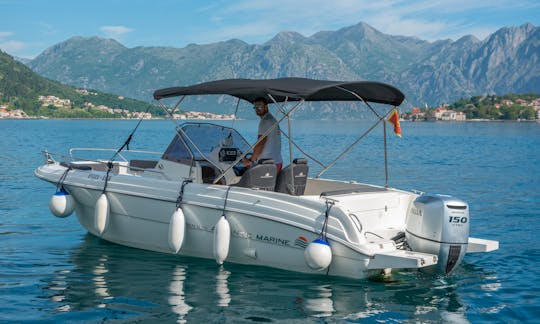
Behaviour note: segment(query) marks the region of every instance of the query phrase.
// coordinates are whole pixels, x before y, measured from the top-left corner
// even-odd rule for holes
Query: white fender
[[[221,265],[227,257],[228,255],[230,240],[230,226],[228,221],[225,216],[221,216],[215,226],[214,231],[214,247],[213,252],[217,263]]]
[[[67,217],[73,213],[75,206],[75,204],[72,196],[63,189],[61,189],[54,194],[51,198],[49,202],[49,208],[53,215],[57,217],[63,218]]]
[[[108,224],[109,212],[109,204],[108,199],[105,193],[102,193],[96,202],[95,206],[94,221],[95,229],[100,236],[104,233]]]
[[[320,238],[311,242],[307,247],[304,252],[304,257],[307,264],[311,269],[318,271],[326,269],[330,264],[332,260],[332,252],[329,243],[325,240]]]
[[[176,208],[175,212],[172,214],[169,225],[169,231],[168,240],[169,246],[174,253],[178,253],[182,246],[185,234],[185,217],[182,208]]]

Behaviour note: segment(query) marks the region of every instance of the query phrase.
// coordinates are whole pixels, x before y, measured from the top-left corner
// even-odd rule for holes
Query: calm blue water
[[[33,177],[33,170],[44,161],[39,150],[63,153],[70,147],[120,147],[137,121],[28,121],[0,120],[0,322],[68,322],[257,323],[261,322],[286,323],[428,322],[536,322],[540,316],[540,248],[537,240],[540,230],[540,123],[402,123],[403,139],[389,136],[390,186],[455,195],[469,202],[471,209],[471,235],[500,241],[500,250],[487,254],[468,255],[462,268],[445,278],[408,271],[398,274],[393,282],[360,281],[320,277],[262,268],[226,264],[220,269],[213,261],[178,257],[132,249],[107,243],[86,233],[74,217],[59,220],[49,213],[47,203],[55,188]],[[340,152],[336,147],[343,147],[354,141],[369,125],[361,122],[333,122],[293,121],[293,135],[307,151],[327,163]],[[380,127],[323,177],[384,184],[382,133]],[[132,143],[132,149],[163,150],[174,133],[171,121],[144,121]],[[252,142],[255,136],[256,121],[239,121],[236,125]],[[311,174],[319,170],[311,163]]]

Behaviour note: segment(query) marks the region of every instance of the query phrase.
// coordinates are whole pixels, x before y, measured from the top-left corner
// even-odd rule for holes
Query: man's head
[[[267,113],[268,113],[268,103],[265,97],[259,97],[253,101],[253,108],[258,116],[262,117],[263,116]]]

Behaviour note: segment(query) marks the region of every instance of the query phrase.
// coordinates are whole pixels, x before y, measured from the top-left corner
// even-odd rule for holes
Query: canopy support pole
[[[354,92],[345,88],[338,86],[337,88],[351,94],[363,102],[377,117],[378,121],[363,134],[354,142],[348,147],[335,159],[329,164],[320,171],[315,178],[318,178],[324,173],[332,166],[343,156],[347,153],[361,140],[370,132],[382,121],[386,118],[389,112],[382,116],[373,109],[373,107],[360,96]],[[383,123],[384,145],[384,153],[385,175],[385,188],[388,188],[388,169],[387,146],[386,123]]]
[[[170,119],[175,125],[175,131],[179,138],[187,148],[187,144],[183,138],[182,133],[181,135],[179,131],[183,132],[180,128],[180,126],[174,118],[173,113],[184,99],[186,96],[184,95],[177,103],[173,109],[172,111],[167,110],[165,105],[158,100],[158,105],[172,118]],[[193,171],[194,161],[195,158],[191,150],[187,150],[190,154],[191,158],[190,168],[189,172],[190,178]]]
[[[295,184],[293,163],[292,148],[291,140],[292,136],[291,123],[291,119],[289,115],[287,118],[288,125],[289,145],[289,155],[290,161],[289,165],[290,165],[291,183],[291,188],[288,188],[291,190],[291,194],[295,195]]]
[[[379,119],[384,118],[376,112],[369,104],[368,102],[367,102],[360,96],[354,92],[350,90],[344,88],[340,86],[336,87],[337,88],[351,94],[357,98],[365,104]]]
[[[322,170],[319,172],[315,178],[319,178],[323,174],[338,161],[342,157],[346,154],[360,141],[376,127],[382,120],[383,119],[379,119],[378,121],[365,132],[356,140],[332,161]]]
[[[289,160],[291,179],[291,186],[290,190],[293,195],[295,194],[294,171],[293,166],[292,168],[293,163],[292,148],[292,139],[291,120],[290,115],[286,114],[283,108],[282,112],[278,104],[278,108],[286,117],[287,115],[288,129],[287,133],[289,152]],[[276,105],[278,103],[277,102],[274,97],[270,94],[267,95],[273,100]],[[282,106],[284,108],[288,101],[288,97],[285,97],[285,100]]]
[[[231,128],[235,129],[234,128],[235,122],[237,118],[237,113],[239,106],[240,102],[240,98],[238,98],[235,110],[233,117],[233,120]]]
[[[313,161],[319,165],[324,168],[325,166],[324,164],[313,157],[307,153],[295,142],[286,134],[282,132],[282,133],[286,138],[290,140],[290,141],[300,152]]]
[[[350,145],[337,157],[331,162],[322,170],[319,172],[315,178],[320,178],[320,176],[324,173],[346,154],[359,142],[368,134],[380,123],[385,120],[385,117],[392,111],[388,111],[385,115],[380,117],[377,122],[373,125],[356,140]]]
[[[239,162],[260,142],[267,136],[277,127],[279,127],[279,124],[289,115],[301,106],[305,101],[306,100],[302,99],[294,106],[281,118],[258,139],[254,144],[250,146],[248,150],[242,154],[241,155],[236,161],[223,171],[221,175],[214,180],[213,184],[215,184],[224,177],[226,172],[233,168],[233,166],[237,164]]]
[[[171,112],[168,112],[168,113],[171,117],[172,118],[174,119],[173,115],[176,110],[183,101],[185,99],[186,95],[185,95],[181,97],[173,108]]]
[[[385,174],[385,188],[388,188],[388,168],[387,149],[387,140],[386,123],[383,122],[384,143],[384,156]]]
[[[292,138],[289,134],[285,134],[284,132],[280,132],[287,138],[287,140],[303,154],[308,158],[313,161],[319,165],[323,168],[326,166],[321,162],[303,150]],[[284,115],[286,115],[285,111],[281,108],[285,106],[283,104],[280,108],[279,104],[277,109]],[[277,101],[270,95],[269,96],[274,102],[274,103],[278,104]]]

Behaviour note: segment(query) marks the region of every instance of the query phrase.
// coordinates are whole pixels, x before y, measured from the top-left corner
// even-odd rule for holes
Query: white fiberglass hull
[[[178,255],[213,259],[214,237],[214,227],[219,218],[225,213],[231,229],[229,252],[225,262],[259,265],[300,272],[323,274],[354,278],[363,278],[379,273],[386,268],[418,268],[435,264],[438,260],[434,255],[396,249],[394,242],[388,239],[366,240],[358,227],[346,212],[353,207],[344,198],[341,206],[337,203],[330,213],[328,236],[332,252],[332,260],[329,267],[321,271],[310,269],[303,258],[306,245],[318,237],[322,227],[326,209],[325,200],[317,196],[294,196],[271,192],[235,187],[230,187],[225,212],[224,209],[227,186],[189,183],[185,188],[181,206],[185,217],[185,236]],[[110,211],[105,231],[100,235],[95,226],[95,204],[102,192],[105,172],[72,170],[63,185],[74,198],[78,220],[89,232],[110,242],[141,249],[174,254],[171,248],[168,235],[171,217],[175,210],[181,182],[117,174],[111,175],[106,192]],[[44,180],[55,183],[66,169],[53,163],[36,169],[36,175]],[[385,204],[386,212],[404,214],[411,199],[401,192],[397,191],[391,196],[396,205]],[[386,216],[373,205],[365,212],[380,220]],[[397,231],[404,220],[395,220],[391,227]]]

